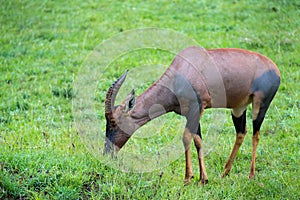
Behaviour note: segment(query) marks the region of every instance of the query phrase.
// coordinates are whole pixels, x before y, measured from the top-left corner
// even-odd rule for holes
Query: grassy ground
[[[103,2],[83,1],[12,1],[1,1],[0,10],[0,174],[0,199],[159,199],[188,199],[192,198],[217,199],[299,199],[300,194],[299,189],[299,154],[299,112],[300,52],[299,31],[300,4],[297,0],[281,1],[233,1],[194,1],[190,2],[146,1],[107,1]],[[223,179],[219,177],[234,142],[235,134],[230,119],[218,133],[218,137],[212,145],[214,149],[205,158],[210,183],[204,187],[197,187],[198,173],[190,186],[183,187],[184,169],[184,155],[168,165],[149,173],[122,172],[109,167],[89,153],[74,126],[72,113],[73,83],[85,59],[95,47],[103,41],[123,31],[146,27],[168,28],[183,33],[206,48],[229,47],[244,48],[257,51],[270,57],[279,67],[282,77],[282,84],[263,125],[261,140],[258,150],[256,179],[249,181],[247,177],[251,158],[251,130],[238,154],[230,176]],[[171,60],[170,54],[149,51],[138,55],[128,56],[111,64],[110,73],[99,82],[96,101],[101,107],[107,86],[127,68],[132,69],[140,64],[169,64]],[[210,119],[211,111],[203,118],[204,140],[209,137],[206,132]],[[102,122],[104,118],[100,112],[99,118]],[[197,164],[194,151],[194,166]],[[137,88],[139,94],[143,89]],[[171,130],[166,128],[165,134]],[[251,124],[247,124],[250,131]]]

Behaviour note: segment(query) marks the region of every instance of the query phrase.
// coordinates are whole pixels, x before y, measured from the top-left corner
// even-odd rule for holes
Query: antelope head
[[[133,107],[135,103],[134,91],[133,89],[130,93],[122,103],[121,105],[114,105],[117,94],[120,88],[125,80],[127,73],[127,71],[113,83],[109,89],[106,96],[105,106],[106,128],[106,139],[105,143],[104,152],[106,154],[110,153],[112,156],[116,150],[117,153],[121,147],[125,144],[130,137],[134,131],[134,125],[129,114]]]

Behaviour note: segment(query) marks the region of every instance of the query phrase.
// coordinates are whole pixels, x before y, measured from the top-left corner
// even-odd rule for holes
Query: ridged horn
[[[120,88],[125,80],[126,76],[127,76],[128,70],[126,70],[124,74],[117,79],[111,86],[108,91],[106,95],[105,108],[105,113],[112,113],[114,110],[114,105],[117,94]]]

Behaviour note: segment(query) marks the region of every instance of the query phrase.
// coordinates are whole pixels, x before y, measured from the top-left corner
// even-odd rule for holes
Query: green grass
[[[0,10],[0,173],[0,199],[7,199],[193,199],[197,198],[212,199],[299,199],[299,164],[300,147],[299,132],[300,128],[299,121],[300,51],[299,32],[300,4],[297,0],[281,1],[237,1],[159,1],[105,1],[101,2],[85,1],[12,1],[1,1]],[[233,126],[230,120],[230,113],[226,111],[228,118],[221,129],[216,130],[217,139],[210,141],[208,133],[214,111],[207,111],[202,120],[204,143],[209,143],[214,149],[204,158],[209,178],[209,184],[201,188],[196,184],[199,178],[195,151],[193,148],[193,159],[195,178],[190,186],[183,186],[185,160],[183,155],[157,170],[148,173],[122,172],[106,165],[88,150],[76,129],[73,122],[72,103],[74,96],[73,84],[79,70],[93,49],[103,41],[124,31],[147,27],[167,28],[185,34],[207,48],[232,47],[243,48],[259,52],[271,58],[278,66],[281,72],[282,83],[268,113],[262,128],[262,134],[258,150],[256,179],[248,180],[251,156],[251,123],[247,124],[249,132],[238,154],[229,177],[221,179],[220,174],[233,146],[235,135]],[[143,50],[135,52],[131,52],[115,60],[100,81],[94,95],[99,121],[104,124],[103,106],[106,90],[115,79],[127,69],[133,70],[140,65],[161,64],[166,66],[171,63],[173,55],[159,50]],[[128,144],[129,151],[139,141],[144,144],[145,152],[150,151],[161,145],[158,141],[167,143],[174,130],[171,121],[178,118],[168,114],[164,119],[169,122],[170,126],[163,127],[163,131],[154,137],[143,141],[133,138]],[[155,80],[150,80],[144,83],[133,83],[138,95]],[[105,133],[102,127],[99,132]]]

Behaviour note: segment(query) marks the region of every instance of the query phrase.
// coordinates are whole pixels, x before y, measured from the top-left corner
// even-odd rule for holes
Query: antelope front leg
[[[200,124],[198,128],[197,134],[194,134],[194,138],[193,136],[194,141],[197,151],[199,163],[200,171],[200,179],[199,183],[201,183],[203,185],[208,183],[208,179],[204,162],[204,157],[202,145],[202,139],[201,135]]]
[[[188,129],[189,128],[185,128],[185,130],[183,136],[183,142],[185,150],[186,168],[185,177],[184,181],[185,185],[186,185],[190,184],[191,180],[192,177],[193,179],[192,163],[191,159],[190,144],[192,139],[192,135]]]

